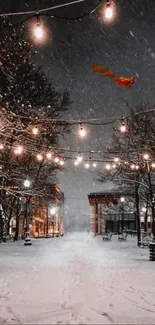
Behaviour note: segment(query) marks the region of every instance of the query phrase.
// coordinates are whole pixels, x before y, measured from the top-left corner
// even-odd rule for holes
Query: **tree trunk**
[[[0,210],[0,244],[3,240],[3,221],[1,208]]]
[[[139,183],[138,186],[136,183],[135,190],[135,195],[136,209],[136,213],[137,229],[137,245],[140,246],[141,236],[141,227],[140,218],[139,203],[139,195],[138,191],[139,187]]]
[[[16,229],[14,239],[14,241],[18,241],[19,231],[19,224],[20,210],[19,202],[19,198],[17,199],[17,203],[16,218]]]
[[[144,232],[147,232],[147,228],[148,214],[148,196],[147,194],[146,208],[145,216],[144,223]]]

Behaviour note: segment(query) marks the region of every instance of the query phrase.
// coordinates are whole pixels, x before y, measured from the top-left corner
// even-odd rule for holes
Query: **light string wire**
[[[1,12],[0,17],[20,16],[25,15],[32,15],[29,17],[24,19],[18,23],[14,24],[13,23],[9,24],[6,24],[8,25],[3,27],[15,27],[26,22],[28,20],[33,18],[34,17],[45,16],[61,20],[68,20],[73,21],[78,20],[85,17],[90,15],[96,11],[100,5],[100,3],[104,0],[99,0],[95,8],[76,17],[72,17],[62,16],[47,14],[46,12],[53,10],[54,10],[72,5],[75,5],[79,3],[85,2],[87,0],[78,0],[55,6],[42,9],[38,10],[26,11],[19,12],[15,12],[11,13],[12,12],[6,13],[2,13]]]

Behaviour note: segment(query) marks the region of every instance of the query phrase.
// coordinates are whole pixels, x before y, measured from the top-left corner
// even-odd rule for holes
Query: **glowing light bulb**
[[[113,11],[112,6],[109,0],[106,5],[105,13],[105,17],[108,19],[111,19],[113,15]]]
[[[151,165],[152,168],[155,168],[155,163],[154,161]]]
[[[94,169],[95,168],[97,167],[97,163],[95,161],[93,164]]]
[[[58,158],[60,157],[55,157],[54,161],[56,162],[54,163],[58,163],[60,159]]]
[[[89,163],[86,163],[85,165],[85,169],[86,167],[87,169],[90,167]]]
[[[14,152],[16,155],[20,155],[23,151],[23,147],[21,146],[17,146],[14,151]]]
[[[143,156],[144,159],[147,160],[150,158],[149,154],[147,153],[146,152]]]
[[[4,145],[2,144],[0,144],[0,150],[3,150],[4,149]]]
[[[61,167],[62,166],[64,165],[64,161],[62,159],[60,162]]]
[[[82,162],[83,159],[82,156],[78,156],[77,159],[78,162]]]
[[[35,29],[35,34],[36,38],[41,39],[43,36],[43,31],[40,25],[40,23],[37,23]]]
[[[112,168],[115,169],[116,168],[116,164],[112,164]]]
[[[106,164],[105,168],[108,170],[112,169],[111,168],[111,165],[110,164]]]
[[[43,160],[43,156],[41,154],[37,154],[37,156],[36,156],[39,161],[42,161]]]
[[[127,129],[126,130],[126,125],[124,123],[124,121],[120,127],[120,131],[121,133],[125,133]]]
[[[86,134],[86,132],[82,125],[80,127],[79,133],[81,137],[84,137]]]
[[[119,162],[119,158],[117,157],[115,157],[114,160],[115,163]]]
[[[139,169],[139,165],[135,165],[135,169],[138,170]]]
[[[122,203],[125,202],[125,198],[123,197],[121,197],[120,200]]]
[[[27,189],[30,185],[30,181],[29,180],[25,180],[24,183],[24,187],[27,187]]]
[[[35,135],[37,135],[39,131],[38,128],[34,127],[32,130],[32,133]]]
[[[74,164],[76,167],[79,163],[79,161],[77,160],[76,161],[75,159]]]
[[[130,167],[133,171],[135,169],[135,165],[133,164],[132,163]]]
[[[49,151],[46,155],[47,159],[51,159],[52,157],[52,153],[50,152]]]

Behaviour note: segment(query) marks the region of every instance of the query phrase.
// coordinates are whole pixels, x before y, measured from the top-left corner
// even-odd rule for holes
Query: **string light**
[[[54,161],[56,162],[54,163],[58,163],[60,160],[60,158],[59,157],[55,157]]]
[[[14,152],[17,156],[18,155],[22,154],[23,150],[23,147],[19,145],[20,146],[17,146],[14,150]]]
[[[76,166],[79,164],[78,160],[75,160],[74,163],[75,167]]]
[[[34,127],[32,130],[32,133],[35,135],[37,135],[39,131],[38,128]]]
[[[77,158],[78,163],[79,162],[82,162],[83,158],[80,154]]]
[[[105,168],[108,170],[112,169],[111,168],[111,165],[110,164],[106,164]]]
[[[64,165],[64,161],[62,159],[60,162],[61,167],[62,166]]]
[[[39,161],[42,161],[43,159],[43,155],[39,154],[36,155],[38,156],[36,156]]]
[[[86,132],[82,125],[83,124],[80,124],[80,128],[79,133],[81,137],[84,137],[86,134]]]
[[[110,1],[107,1],[105,11],[105,16],[107,19],[111,19],[113,17],[113,13],[112,4]]]
[[[147,153],[143,154],[143,156],[144,160],[148,160],[150,157],[148,153]]]
[[[38,14],[37,14],[36,18],[37,16],[37,22],[34,32],[37,39],[41,39],[43,36],[43,31],[41,26],[40,21]]]
[[[115,163],[118,163],[120,159],[117,157],[115,157],[114,160]]]
[[[120,127],[120,131],[121,133],[125,133],[127,129],[125,124],[124,121],[123,121]]]
[[[46,154],[46,158],[50,160],[52,157],[52,153],[51,152],[47,152]]]

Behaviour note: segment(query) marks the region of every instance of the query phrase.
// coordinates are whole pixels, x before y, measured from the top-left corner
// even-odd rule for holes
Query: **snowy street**
[[[62,238],[33,240],[33,245],[25,248],[22,240],[17,243],[0,244],[0,324],[117,324],[155,324],[155,262],[149,262],[149,249],[140,249],[136,247],[136,239],[129,238],[127,242],[117,242],[117,236],[110,242],[103,242],[101,237],[92,238],[86,233],[71,233]]]

